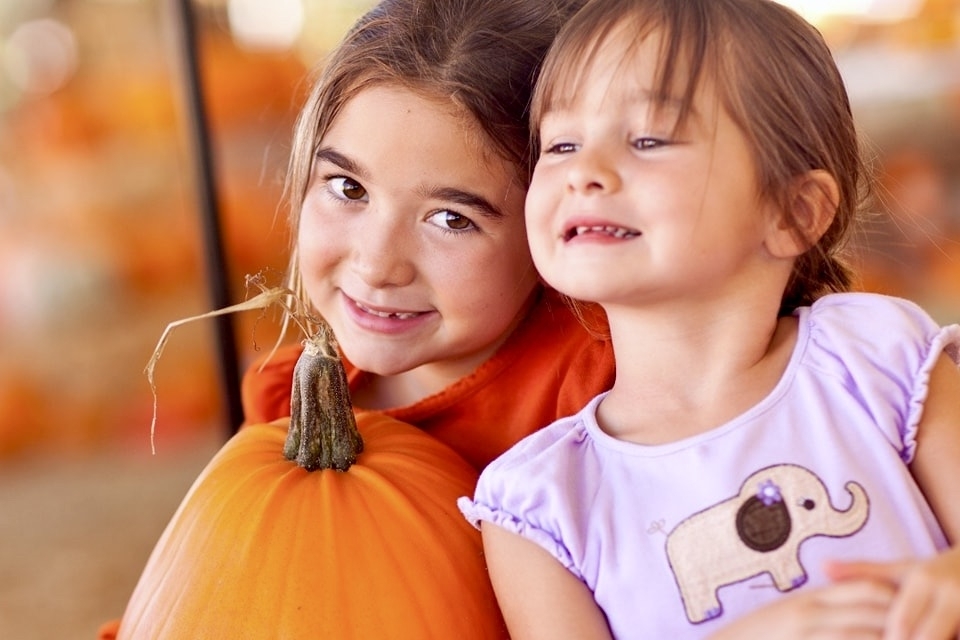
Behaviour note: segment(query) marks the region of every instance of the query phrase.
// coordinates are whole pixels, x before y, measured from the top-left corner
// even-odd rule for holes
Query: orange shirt
[[[418,426],[452,447],[479,470],[523,437],[561,417],[576,413],[594,396],[612,386],[614,375],[614,361],[610,340],[591,334],[557,293],[547,290],[528,316],[494,355],[472,373],[436,394],[410,405],[383,411],[398,420]],[[298,344],[279,349],[258,372],[261,362],[255,362],[245,374],[242,389],[246,423],[265,422],[289,415],[293,368],[301,350]],[[347,363],[347,375],[351,390],[361,388],[368,375]]]

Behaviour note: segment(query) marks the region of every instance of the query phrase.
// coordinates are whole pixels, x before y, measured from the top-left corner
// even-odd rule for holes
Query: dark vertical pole
[[[186,84],[185,96],[190,129],[190,140],[196,164],[196,186],[201,215],[209,296],[213,310],[230,306],[229,278],[222,238],[213,159],[199,71],[198,39],[195,19],[190,0],[176,0],[182,50],[183,74]],[[220,375],[225,403],[225,411],[229,435],[237,430],[243,419],[239,384],[240,378],[233,321],[230,315],[213,317],[220,367]]]

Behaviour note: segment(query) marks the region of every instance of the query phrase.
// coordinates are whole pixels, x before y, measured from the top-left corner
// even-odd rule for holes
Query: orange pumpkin
[[[118,639],[200,638],[479,639],[507,637],[486,571],[479,534],[459,514],[455,498],[472,493],[477,477],[473,468],[444,444],[415,428],[376,413],[351,411],[342,365],[328,344],[310,340],[295,374],[292,418],[243,428],[226,443],[200,474],[160,538],[134,590],[119,627]]]

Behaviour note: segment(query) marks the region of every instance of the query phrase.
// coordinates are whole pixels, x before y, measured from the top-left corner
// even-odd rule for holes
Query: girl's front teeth
[[[421,314],[415,312],[400,312],[396,313],[386,312],[371,309],[357,302],[357,306],[366,313],[383,318],[388,318],[404,320],[416,317]]]

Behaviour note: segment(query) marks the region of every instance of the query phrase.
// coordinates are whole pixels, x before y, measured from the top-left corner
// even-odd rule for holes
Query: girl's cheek
[[[525,214],[527,237],[534,238],[543,232],[541,227],[545,224],[544,208],[547,208],[547,199],[543,189],[541,188],[534,189],[532,185],[526,203]]]
[[[303,274],[311,279],[323,277],[323,271],[329,267],[331,250],[335,249],[331,245],[331,235],[322,233],[322,229],[318,229],[316,224],[301,220],[297,241],[300,267]]]

